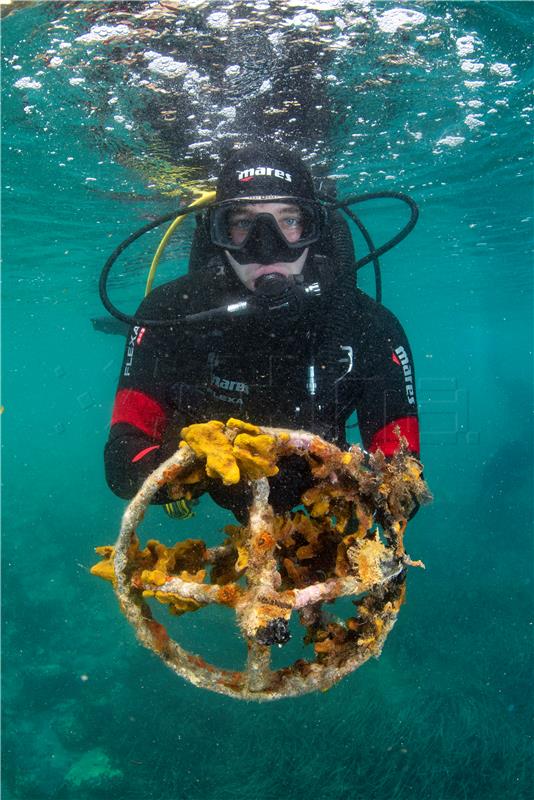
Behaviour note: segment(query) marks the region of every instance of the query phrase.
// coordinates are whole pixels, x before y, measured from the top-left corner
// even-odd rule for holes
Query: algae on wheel
[[[370,456],[354,445],[345,452],[311,433],[254,426],[231,418],[226,424],[216,421],[184,427],[179,450],[150,475],[125,511],[117,544],[96,549],[104,558],[91,572],[112,581],[122,610],[142,642],[178,674],[200,687],[246,700],[271,700],[327,689],[373,656],[378,657],[403,603],[407,566],[416,565],[405,553],[403,540],[408,518],[415,505],[430,500],[420,463],[409,453],[400,437],[397,454],[388,461],[380,451]],[[208,478],[252,488],[252,501],[247,525],[226,527],[227,539],[219,547],[208,548],[202,540],[184,540],[169,548],[153,539],[141,550],[136,531],[154,495],[164,486],[173,498],[190,497],[193,486],[197,497]],[[184,650],[153,617],[147,598],[153,596],[177,616],[217,602],[233,609],[249,652],[244,671],[223,670]],[[308,460],[314,484],[301,496],[305,510],[275,515],[269,503],[269,477],[277,474],[279,458],[293,454]],[[298,614],[305,631],[305,642],[314,646],[314,660],[299,659],[289,667],[270,670],[271,646],[284,644],[289,638],[288,623],[293,611]],[[324,612],[323,604],[344,596],[355,597],[356,614],[343,622]]]

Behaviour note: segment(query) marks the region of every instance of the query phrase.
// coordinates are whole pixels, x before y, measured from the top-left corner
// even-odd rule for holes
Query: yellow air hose
[[[157,249],[152,261],[146,283],[145,292],[145,297],[151,292],[154,279],[160,260],[169,241],[176,228],[182,223],[185,218],[186,214],[181,214],[174,219],[165,233]],[[202,191],[199,197],[190,204],[191,206],[200,207],[207,205],[213,201],[215,197],[215,191]]]

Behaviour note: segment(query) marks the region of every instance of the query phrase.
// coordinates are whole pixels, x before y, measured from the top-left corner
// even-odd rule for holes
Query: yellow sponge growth
[[[279,470],[276,464],[277,453],[275,440],[270,436],[265,434],[261,435],[250,435],[247,433],[242,433],[237,435],[234,441],[233,451],[241,469],[250,479],[254,480],[263,477],[270,477],[277,474]]]
[[[239,431],[253,435],[258,435],[260,432],[260,428],[253,424],[240,420],[236,418],[229,418],[226,424],[228,428],[239,430]]]
[[[205,423],[195,424],[181,430],[183,439],[197,455],[206,459],[206,472],[209,477],[221,479],[225,485],[233,485],[240,481],[242,472],[247,478],[254,480],[263,477],[269,477],[278,474],[276,443],[274,437],[261,433],[257,426],[232,418],[225,424],[215,420]]]
[[[113,563],[114,548],[111,546],[101,546],[95,548],[96,553],[101,556],[103,560],[92,566],[89,573],[109,581],[114,582],[115,580],[115,575]]]
[[[183,429],[182,436],[184,440],[198,456],[206,458],[206,472],[209,477],[222,479],[224,484],[229,485],[238,483],[240,479],[240,472],[232,450],[232,445],[225,436],[223,423],[219,421],[211,421],[206,423],[194,424]]]

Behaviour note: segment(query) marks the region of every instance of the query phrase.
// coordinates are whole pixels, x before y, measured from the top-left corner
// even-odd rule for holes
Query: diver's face
[[[303,230],[302,213],[297,205],[286,202],[267,202],[265,203],[253,203],[236,208],[229,220],[229,231],[232,242],[238,245],[244,241],[256,217],[260,214],[271,214],[280,232],[289,243],[297,243],[301,237]],[[294,261],[275,261],[269,264],[252,262],[242,264],[237,261],[227,249],[225,252],[228,260],[241,282],[250,290],[254,290],[256,282],[262,275],[277,273],[287,277],[299,275],[302,271],[310,248],[306,248]]]
[[[229,232],[233,243],[239,245],[244,241],[256,217],[260,214],[270,214],[274,219],[281,233],[291,243],[297,242],[302,237],[303,227],[302,212],[296,204],[284,202],[268,202],[264,203],[252,203],[236,208],[229,218]]]

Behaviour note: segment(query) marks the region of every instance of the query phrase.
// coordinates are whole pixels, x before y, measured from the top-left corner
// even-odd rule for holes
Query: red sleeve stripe
[[[162,438],[166,420],[165,412],[161,405],[147,395],[137,390],[125,389],[118,392],[115,399],[111,423],[112,425],[121,423],[130,424],[149,436],[158,440]]]
[[[138,453],[131,459],[131,463],[135,463],[140,460],[146,455],[156,449],[160,449],[160,445],[154,445],[144,449]]]
[[[404,417],[393,421],[376,432],[368,449],[373,452],[379,449],[387,456],[392,456],[398,448],[399,442],[394,430],[398,427],[401,435],[407,439],[409,448],[414,454],[419,455],[420,450],[419,435],[419,426],[417,417]]]

